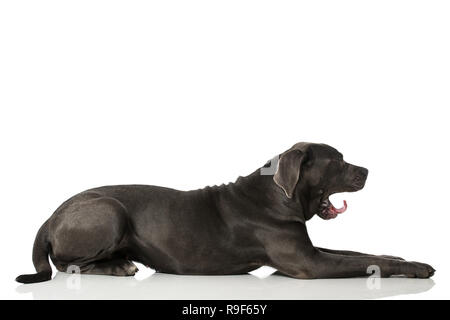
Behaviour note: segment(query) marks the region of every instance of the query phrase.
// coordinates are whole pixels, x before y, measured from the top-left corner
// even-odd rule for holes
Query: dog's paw
[[[433,276],[435,272],[435,269],[431,266],[427,264],[413,261],[414,262],[410,262],[414,267],[414,276],[417,278],[429,278]]]
[[[125,269],[127,275],[130,276],[134,276],[139,270],[136,265],[135,265],[132,263],[129,264],[131,265],[126,266]]]
[[[136,272],[140,271],[139,270],[135,264],[133,262],[129,261],[125,261],[125,262],[117,266],[115,271],[115,275],[124,276],[134,276]]]

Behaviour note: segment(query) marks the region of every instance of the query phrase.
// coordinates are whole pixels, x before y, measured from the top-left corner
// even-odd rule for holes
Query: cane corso
[[[316,214],[323,219],[333,219],[346,210],[348,204],[337,210],[329,200],[329,196],[335,193],[359,191],[364,187],[368,173],[367,169],[347,163],[340,152],[326,144],[298,143],[246,177],[240,177],[233,183],[190,191],[181,191],[157,186],[137,185],[106,186],[88,190],[74,196],[62,204],[38,231],[34,244],[32,257],[37,273],[19,276],[16,280],[23,283],[41,282],[51,279],[52,270],[49,262],[48,255],[58,270],[66,272],[75,266],[81,273],[102,275],[133,276],[138,270],[132,261],[139,262],[160,272],[178,274],[201,275],[220,275],[243,274],[265,265],[274,267],[281,274],[300,279],[334,278],[367,276],[371,267],[378,266],[382,278],[400,274],[407,277],[428,278],[434,274],[434,269],[429,265],[416,262],[410,262],[394,256],[380,256],[347,251],[325,249],[314,246],[309,238],[305,223]]]

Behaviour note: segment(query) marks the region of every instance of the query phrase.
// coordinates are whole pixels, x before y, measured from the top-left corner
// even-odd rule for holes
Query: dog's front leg
[[[431,266],[422,263],[391,259],[378,256],[358,256],[338,254],[320,251],[312,245],[304,225],[296,225],[294,226],[284,226],[284,235],[279,235],[275,238],[269,237],[270,240],[265,247],[269,259],[270,265],[278,270],[282,274],[301,279],[334,278],[365,277],[371,274],[370,270],[375,268],[379,269],[381,277],[389,277],[395,275],[403,275],[409,277],[426,278],[430,277],[434,274],[434,270]]]
[[[390,259],[374,256],[352,256],[328,253],[317,250],[316,252],[310,255],[299,254],[298,256],[284,256],[284,261],[277,261],[274,265],[281,273],[292,277],[305,279],[336,278],[365,277],[371,274],[371,270],[378,269],[381,277],[389,277],[395,275],[402,275],[413,278],[429,278],[434,274],[434,270],[431,266],[421,263]]]
[[[406,260],[400,257],[388,255],[376,255],[346,250],[336,250],[318,247],[315,248],[319,250],[319,251],[328,253],[344,255],[353,256],[376,256],[384,258],[398,260],[404,260],[402,261]]]

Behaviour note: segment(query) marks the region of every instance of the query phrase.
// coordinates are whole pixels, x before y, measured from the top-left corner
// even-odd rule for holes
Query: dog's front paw
[[[413,261],[414,262],[409,262],[411,263],[413,267],[413,271],[414,277],[419,278],[429,278],[433,276],[435,272],[435,269],[431,266],[427,264]]]

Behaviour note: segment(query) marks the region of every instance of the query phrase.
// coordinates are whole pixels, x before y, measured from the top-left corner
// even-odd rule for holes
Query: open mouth
[[[343,203],[343,207],[339,208],[340,209],[335,208],[327,196],[326,199],[321,202],[318,214],[321,218],[326,220],[335,218],[340,214],[346,211],[347,207],[347,203],[344,199]]]

